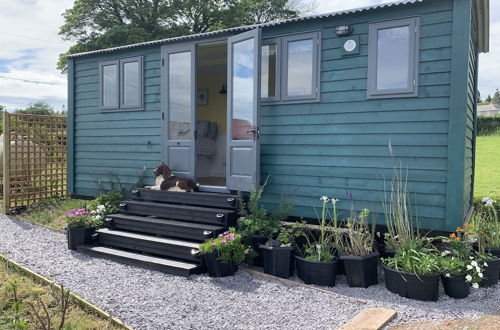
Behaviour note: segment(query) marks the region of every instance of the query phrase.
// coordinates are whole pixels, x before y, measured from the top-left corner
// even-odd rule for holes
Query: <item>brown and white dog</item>
[[[145,186],[146,189],[170,191],[187,192],[198,191],[199,184],[193,180],[189,178],[181,177],[177,177],[173,175],[170,168],[166,164],[162,163],[153,170],[153,174],[157,177],[156,178],[155,186]]]

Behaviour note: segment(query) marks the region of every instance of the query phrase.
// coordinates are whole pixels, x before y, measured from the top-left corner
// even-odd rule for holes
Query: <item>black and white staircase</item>
[[[126,263],[142,266],[172,274],[183,276],[205,272],[199,250],[199,244],[206,239],[214,237],[236,223],[238,204],[237,195],[198,192],[186,193],[138,189],[132,191],[133,200],[122,202],[120,206],[120,213],[109,215],[106,221],[107,227],[96,231],[95,239],[93,245],[83,245],[78,247],[79,251],[95,256],[107,258]]]

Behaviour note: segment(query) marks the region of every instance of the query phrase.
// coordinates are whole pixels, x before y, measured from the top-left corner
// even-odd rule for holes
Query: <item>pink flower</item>
[[[223,234],[219,234],[218,237],[223,237]]]
[[[216,242],[212,242],[212,246],[216,246]]]
[[[236,237],[232,236],[231,235],[230,240],[234,241],[236,239],[234,238]]]
[[[226,239],[222,239],[221,242],[222,243],[226,243]]]
[[[227,231],[223,233],[225,234],[223,235],[226,235],[230,233]]]

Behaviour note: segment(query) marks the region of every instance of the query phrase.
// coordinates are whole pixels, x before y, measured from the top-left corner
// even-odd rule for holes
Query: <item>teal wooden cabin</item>
[[[384,178],[389,181],[394,161],[408,170],[409,187],[422,228],[450,231],[463,222],[472,206],[475,146],[478,54],[489,50],[489,0],[413,0],[237,28],[167,39],[72,55],[68,64],[69,156],[69,192],[76,195],[93,196],[120,183],[128,187],[135,185],[143,171],[147,185],[155,182],[151,170],[163,160],[179,175],[196,178],[205,191],[245,191],[271,174],[263,201],[272,210],[284,195],[296,205],[292,215],[315,218],[322,194],[340,199],[339,207],[347,212],[352,206],[345,193],[351,192],[355,209],[368,208],[377,212],[383,222]]]

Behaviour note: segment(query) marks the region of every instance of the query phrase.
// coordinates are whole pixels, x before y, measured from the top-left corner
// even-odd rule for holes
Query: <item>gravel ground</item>
[[[187,278],[178,277],[90,257],[67,249],[64,234],[0,215],[0,252],[17,262],[67,287],[76,293],[137,329],[184,329],[199,328],[238,329],[332,329],[341,326],[363,308],[373,306],[390,308],[398,311],[398,316],[390,325],[419,321],[436,321],[446,319],[477,318],[487,314],[496,314],[500,309],[500,284],[494,287],[476,290],[466,299],[450,299],[442,292],[438,302],[421,302],[400,297],[386,290],[381,276],[382,283],[367,289],[349,288],[343,275],[337,278],[337,286],[333,288],[322,288],[342,295],[331,295],[300,287],[291,287],[275,281],[253,276],[241,270],[233,277],[214,279],[204,275]],[[348,297],[365,300],[368,304],[362,304]]]

